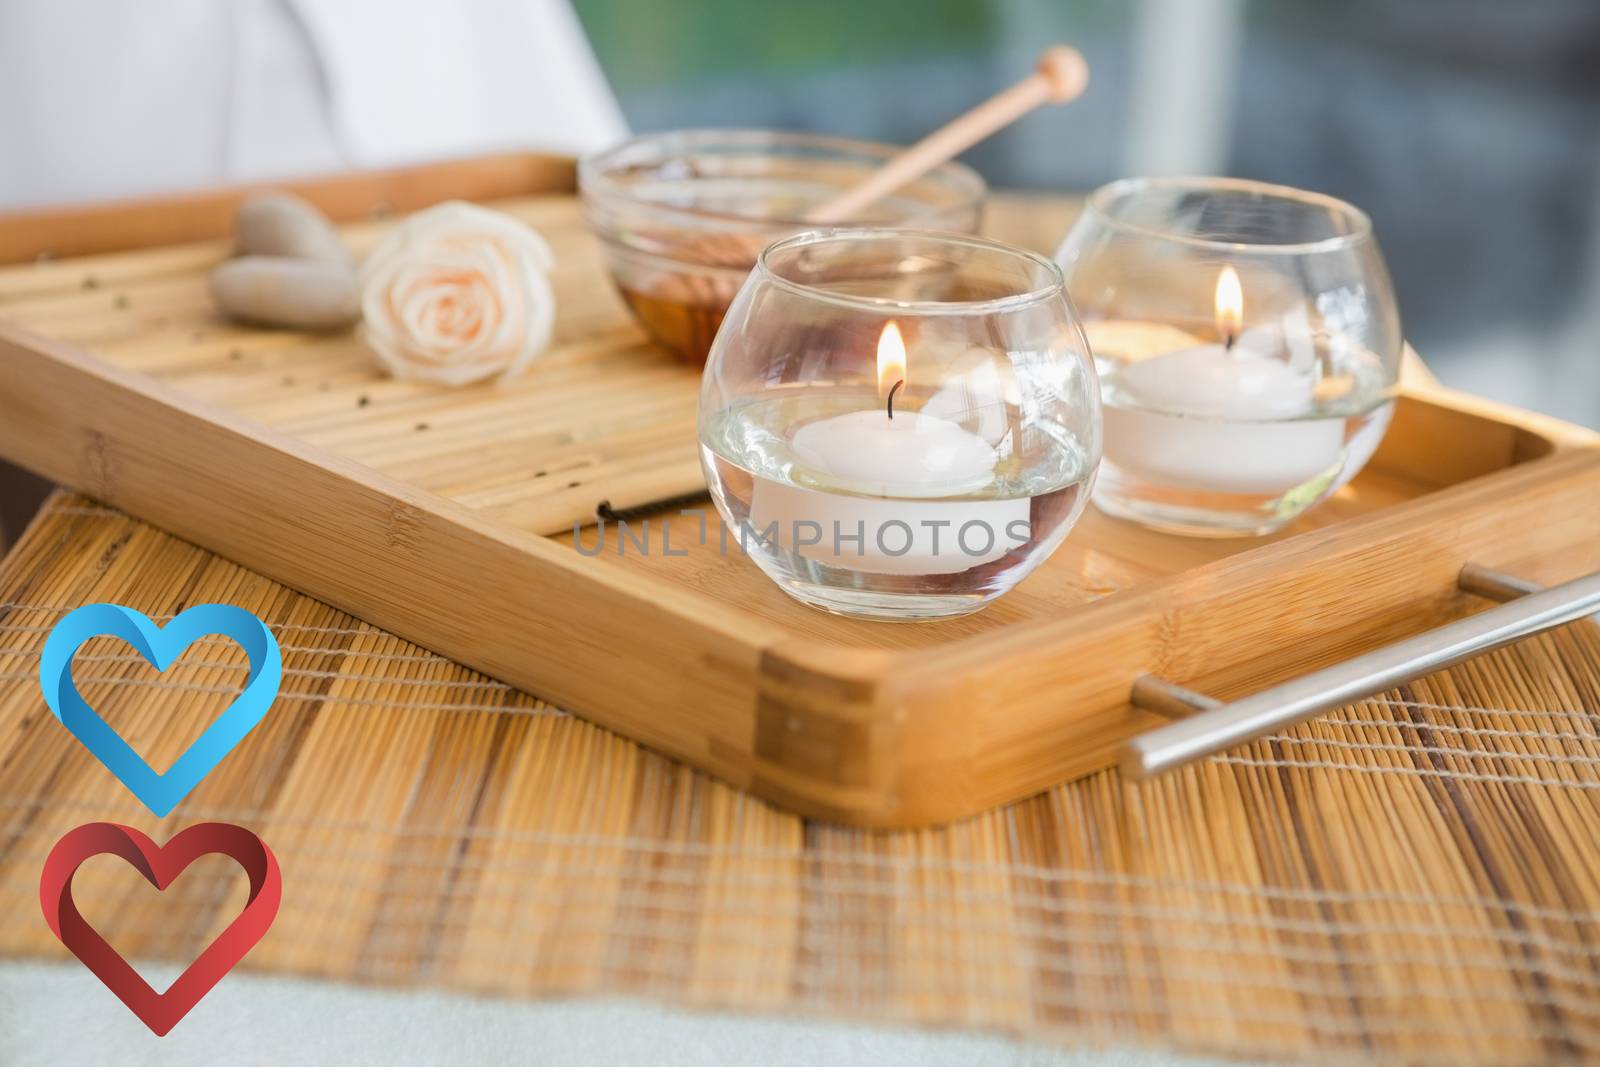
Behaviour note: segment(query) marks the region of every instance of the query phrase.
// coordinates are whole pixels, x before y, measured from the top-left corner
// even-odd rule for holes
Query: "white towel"
[[[0,0],[0,208],[40,203],[91,200],[506,149],[578,153],[611,144],[627,134],[623,117],[567,0],[144,0],[112,4],[99,0]]]
[[[487,148],[533,148],[578,154],[611,144],[625,136],[627,126],[576,17],[566,0],[304,0],[287,0],[302,21],[325,68],[337,137],[356,163],[375,164],[462,154]]]

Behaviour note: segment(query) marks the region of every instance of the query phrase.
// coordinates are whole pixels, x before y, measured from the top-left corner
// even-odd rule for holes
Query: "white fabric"
[[[325,86],[325,66],[289,7],[274,0],[230,0],[218,6],[231,9],[234,17],[231,50],[234,66],[228,98],[229,113],[224,120],[226,178],[230,180],[272,176],[292,170],[304,174],[337,171],[350,162],[350,155],[335,137]]]
[[[627,133],[622,113],[566,0],[136,0],[0,0],[0,208],[105,198],[505,149],[533,149],[578,153],[611,144]]]
[[[626,133],[626,124],[567,0],[432,0],[291,0],[327,64],[334,113],[343,144],[363,163],[377,163],[461,153],[486,147],[538,147],[576,154],[613,144]]]
[[[155,1038],[76,961],[59,964],[0,963],[0,1062],[10,1067],[117,1067],[234,1064],[276,1064],[393,1067],[412,1064],[621,1064],[660,1067],[809,1064],[938,1067],[1224,1067],[1221,1061],[1128,1050],[1063,1051],[987,1035],[923,1031],[827,1021],[694,1013],[623,1000],[508,1002],[437,993],[406,992],[240,974],[229,975],[165,1038]],[[176,974],[173,968],[142,967],[160,989]]]

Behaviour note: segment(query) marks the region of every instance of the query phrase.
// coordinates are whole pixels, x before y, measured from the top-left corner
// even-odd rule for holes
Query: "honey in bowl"
[[[726,310],[765,245],[816,225],[805,221],[806,212],[858,184],[899,150],[892,145],[772,131],[685,131],[642,136],[580,162],[579,181],[587,222],[600,241],[609,270],[625,301],[651,338],[694,366],[703,365]],[[944,163],[866,208],[856,223],[973,233],[978,227],[985,185],[975,172],[958,163]]]
[[[619,291],[636,318],[653,340],[677,354],[686,362],[696,366],[703,365],[728,307],[728,300],[706,304],[697,304],[639,291],[619,282]]]

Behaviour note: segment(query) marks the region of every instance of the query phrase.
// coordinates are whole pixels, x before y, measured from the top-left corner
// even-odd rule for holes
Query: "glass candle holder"
[[[702,462],[715,504],[739,547],[787,593],[810,605],[847,615],[889,619],[933,619],[975,611],[1012,588],[1058,546],[1083,510],[1100,459],[1100,388],[1058,267],[1048,259],[1000,244],[955,234],[877,228],[806,232],[768,246],[732,303],[704,370],[699,417]]]
[[[1318,194],[1241,179],[1131,179],[1096,190],[1056,255],[1082,313],[1105,394],[1105,463],[1093,499],[1103,511],[1157,528],[1193,535],[1257,535],[1273,532],[1323,500],[1355,476],[1373,455],[1390,421],[1402,352],[1402,337],[1392,286],[1367,217],[1349,204]]]

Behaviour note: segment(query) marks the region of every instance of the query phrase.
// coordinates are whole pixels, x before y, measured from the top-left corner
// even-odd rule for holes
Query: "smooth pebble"
[[[237,319],[258,324],[322,331],[342,328],[356,321],[361,310],[355,275],[348,267],[321,261],[276,256],[248,255],[223,262],[211,272],[211,291],[224,312]]]
[[[235,218],[236,248],[239,255],[282,256],[319,261],[353,268],[353,260],[334,227],[324,215],[308,202],[291,194],[280,192],[269,192],[251,195],[240,205]]]

